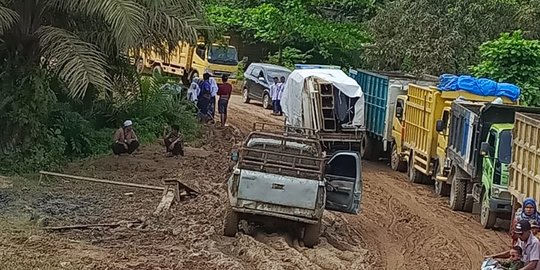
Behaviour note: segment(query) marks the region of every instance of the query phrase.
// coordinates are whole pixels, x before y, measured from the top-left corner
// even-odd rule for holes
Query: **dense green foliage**
[[[472,72],[477,76],[487,77],[502,82],[507,82],[516,84],[521,87],[522,91],[521,101],[525,105],[536,106],[540,106],[540,41],[536,40],[528,40],[524,39],[521,31],[517,31],[511,34],[503,33],[498,39],[484,43],[480,48],[480,58],[481,60],[479,64],[471,68]]]
[[[81,1],[59,0],[0,0],[0,88],[0,173],[24,172],[55,167],[69,160],[104,153],[109,149],[113,131],[125,118],[132,118],[143,142],[154,139],[161,134],[164,123],[180,123],[193,139],[197,131],[195,119],[188,105],[171,99],[171,95],[155,90],[160,82],[142,83],[127,62],[125,56],[129,49],[154,47],[164,54],[181,40],[195,42],[198,30],[204,33],[207,28],[203,10],[198,0],[103,0]]]
[[[510,31],[518,27],[517,17],[520,4],[512,0],[477,0],[473,1],[463,0],[423,0],[419,1],[397,0],[386,4],[369,23],[369,28],[374,40],[373,44],[367,52],[366,59],[370,67],[381,70],[402,70],[416,72],[423,72],[438,75],[444,72],[458,73],[467,71],[468,67],[477,61],[478,53],[478,47],[484,42],[497,37],[501,32]]]
[[[339,15],[337,19],[333,21],[332,16],[326,16],[324,9],[315,9],[319,6],[321,1],[293,0],[283,1],[230,1],[226,3],[221,2],[208,4],[207,9],[210,20],[222,31],[239,31],[246,40],[254,42],[261,42],[277,46],[278,62],[283,62],[283,49],[289,47],[303,53],[309,51],[312,56],[312,61],[322,63],[332,63],[347,66],[359,66],[362,44],[367,41],[367,35],[356,18],[343,21],[338,21],[343,15]]]

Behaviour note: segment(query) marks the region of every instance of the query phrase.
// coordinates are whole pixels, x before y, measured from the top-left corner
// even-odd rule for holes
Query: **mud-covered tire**
[[[445,197],[449,196],[450,192],[451,186],[445,182],[435,180],[434,183],[434,185],[435,193],[440,196]]]
[[[264,109],[271,109],[272,107],[271,103],[273,102],[271,100],[269,94],[265,93],[263,97],[262,105]]]
[[[249,103],[251,99],[249,97],[249,91],[247,87],[244,87],[243,90],[243,102],[245,103]]]
[[[236,212],[229,206],[226,210],[225,214],[223,232],[224,236],[233,237],[235,237],[238,230],[239,218],[239,214]]]
[[[408,174],[409,180],[411,183],[420,184],[424,182],[424,175],[414,167],[414,153],[411,153],[409,160],[409,165]]]
[[[483,196],[482,197],[482,204],[480,216],[480,221],[484,229],[490,229],[494,227],[496,223],[497,215],[494,211],[490,211],[489,201],[487,192],[484,192]]]
[[[402,161],[399,152],[398,154],[397,146],[396,144],[392,144],[391,157],[390,156],[391,162],[391,167],[394,171],[405,172],[407,171],[407,163],[406,161]]]
[[[304,233],[303,238],[304,246],[311,248],[318,244],[319,244],[319,240],[321,232],[321,230],[322,224],[320,220],[318,223],[314,224],[305,224],[304,229]]]
[[[451,209],[455,211],[463,211],[465,205],[466,197],[467,184],[464,180],[456,179],[456,173],[454,170],[450,173],[449,177],[451,180],[450,196],[449,203]]]

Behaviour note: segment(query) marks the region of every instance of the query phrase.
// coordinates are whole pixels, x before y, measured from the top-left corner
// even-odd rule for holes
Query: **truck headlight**
[[[237,75],[237,74],[238,73],[234,72],[230,74],[229,77],[231,79],[235,79]]]
[[[206,68],[208,69],[205,69],[205,73],[207,73],[212,76],[214,75],[214,71],[210,69]]]

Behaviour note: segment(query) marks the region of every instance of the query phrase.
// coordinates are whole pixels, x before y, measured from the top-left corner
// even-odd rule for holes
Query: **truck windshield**
[[[510,164],[511,160],[512,135],[511,131],[509,130],[505,130],[500,133],[499,138],[499,148],[498,157],[500,162],[504,164]]]
[[[209,47],[208,56],[208,60],[210,63],[230,65],[238,65],[237,51],[235,47],[229,46],[212,45]]]

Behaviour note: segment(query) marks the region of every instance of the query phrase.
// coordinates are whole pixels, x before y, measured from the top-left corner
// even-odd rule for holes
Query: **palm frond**
[[[80,98],[84,96],[89,85],[91,84],[100,89],[108,90],[112,89],[110,78],[105,68],[106,62],[103,55],[95,45],[83,41],[78,37],[70,33],[63,29],[49,26],[43,26],[38,29],[37,33],[40,39],[40,49],[43,57],[56,64],[51,68],[67,86],[70,96]]]
[[[10,29],[13,25],[17,23],[20,17],[18,13],[11,9],[7,8],[3,6],[0,6],[0,34],[2,34],[6,31]]]
[[[117,44],[120,49],[126,49],[135,46],[142,38],[143,29],[145,27],[145,7],[132,0],[80,0],[76,1],[64,0],[49,0],[51,7],[73,13],[80,14],[95,18],[102,18],[108,24]]]

